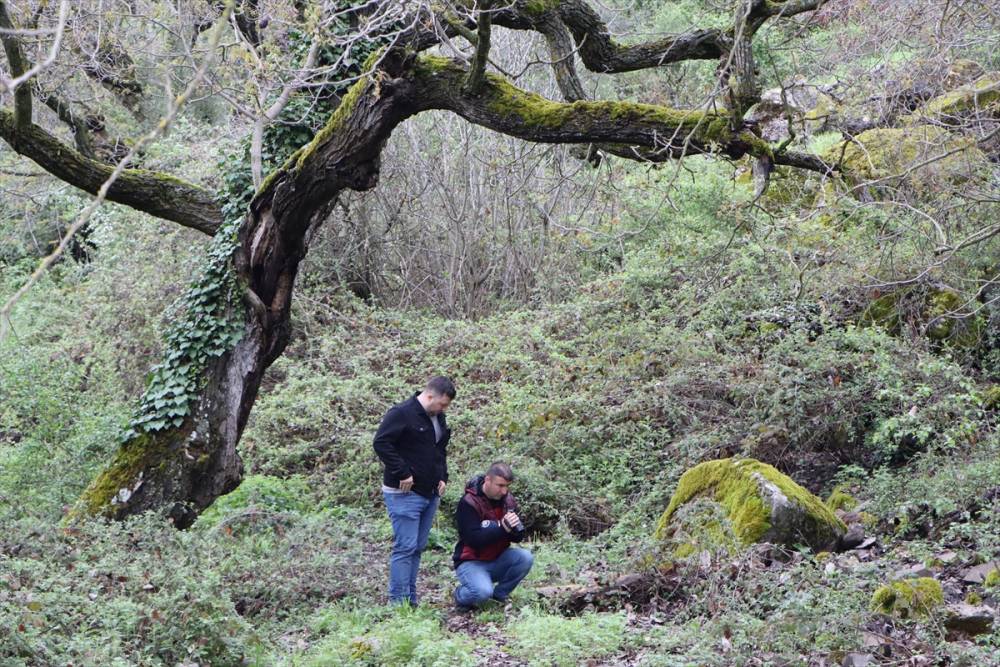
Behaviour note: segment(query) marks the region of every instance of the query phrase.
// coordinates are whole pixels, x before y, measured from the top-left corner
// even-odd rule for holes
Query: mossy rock
[[[983,581],[983,585],[985,589],[990,590],[988,589],[1000,588],[1000,569],[992,569],[985,577]]]
[[[818,498],[770,465],[748,458],[730,458],[704,462],[688,470],[680,479],[676,490],[656,529],[657,540],[674,545],[673,556],[689,555],[706,547],[732,552],[758,542],[767,542],[789,546],[804,544],[817,551],[829,548],[846,530],[845,524]]]
[[[944,598],[942,586],[938,581],[930,577],[900,580],[885,585],[876,590],[872,597],[870,605],[871,610],[888,615],[892,615],[904,618],[927,616],[943,604]]]
[[[674,559],[682,559],[704,552],[728,554],[739,553],[741,544],[723,507],[711,499],[699,498],[686,503],[675,512],[667,529],[657,537],[671,545],[668,555]]]
[[[927,102],[922,109],[921,113],[926,116],[930,116],[943,119],[956,118],[979,111],[994,115],[1000,112],[1000,73],[992,72],[980,77],[973,82],[950,91]]]
[[[932,340],[941,342],[946,341],[957,347],[966,349],[976,347],[981,341],[983,330],[983,320],[980,316],[964,317],[955,317],[950,314],[969,310],[966,299],[956,292],[949,290],[936,290],[929,295],[925,312],[928,321],[927,336]]]
[[[991,411],[1000,410],[1000,385],[992,385],[983,392],[983,406],[985,410]]]
[[[926,289],[904,288],[879,297],[870,303],[861,316],[860,323],[864,326],[879,325],[895,336],[901,333],[904,320],[926,323],[926,338],[939,343],[948,343],[952,348],[971,349],[979,345],[983,336],[984,322],[983,316],[956,317],[951,313],[960,313],[968,308],[965,297],[949,289]]]
[[[826,501],[826,504],[832,511],[841,510],[849,511],[858,506],[858,500],[838,487],[834,489]]]
[[[988,164],[986,157],[973,140],[955,135],[940,127],[925,125],[915,125],[901,128],[882,128],[865,131],[852,139],[835,145],[825,151],[822,157],[829,162],[842,164],[850,178],[864,180],[890,179],[898,175],[917,188],[922,188],[935,181],[963,182]]]

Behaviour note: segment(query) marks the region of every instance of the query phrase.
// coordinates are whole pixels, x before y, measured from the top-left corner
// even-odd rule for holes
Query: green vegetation
[[[1000,554],[1000,316],[994,282],[1000,263],[996,194],[995,90],[972,72],[1000,65],[981,38],[951,49],[929,32],[885,41],[862,21],[872,13],[832,3],[818,19],[767,24],[760,42],[804,47],[755,50],[763,86],[791,85],[801,73],[821,90],[788,149],[845,161],[846,178],[777,166],[765,195],[755,201],[751,160],[696,157],[661,165],[608,158],[592,170],[567,147],[530,145],[473,131],[452,117],[423,113],[395,131],[381,160],[382,180],[374,193],[346,193],[316,232],[296,280],[289,345],[268,370],[239,444],[246,478],[181,532],[153,513],[121,521],[64,521],[81,494],[92,512],[135,489],[137,470],[181,441],[203,369],[240,340],[241,285],[232,266],[237,227],[252,198],[301,165],[385,79],[374,74],[316,95],[297,93],[263,138],[264,185],[252,186],[243,122],[211,97],[185,111],[170,135],[143,155],[143,169],[170,169],[217,191],[226,224],[215,239],[114,206],[99,208],[78,257],[65,256],[16,307],[0,357],[0,665],[230,665],[279,666],[624,665],[640,667],[841,664],[849,652],[964,665],[1000,664],[1000,632],[958,636],[943,625],[953,604],[1000,604],[1000,570],[968,583],[962,574]],[[391,609],[384,604],[391,527],[384,510],[371,437],[384,411],[438,371],[456,379],[449,485],[423,557],[418,608]],[[705,59],[617,77],[579,73],[597,101],[562,103],[519,91],[492,70],[484,92],[489,110],[540,131],[594,120],[679,127],[703,143],[734,138],[716,91],[718,62]],[[497,458],[510,461],[536,567],[509,602],[463,616],[451,610],[453,517],[465,481]],[[15,291],[88,199],[40,176],[2,145],[0,169],[0,302]],[[672,33],[731,24],[726,3],[630,1],[618,24]],[[260,52],[265,61],[303,55],[311,40],[271,26]],[[781,535],[764,488],[778,492],[806,518]],[[353,78],[379,58],[376,42],[359,45],[342,64]],[[432,78],[457,65],[439,55],[421,54],[414,75]],[[426,255],[438,282],[406,281],[406,261]],[[551,82],[531,66],[516,84],[552,96]],[[902,123],[851,133],[848,121],[881,120],[883,111]],[[636,574],[653,592],[614,589],[622,574]],[[514,293],[477,278],[500,275],[529,285]],[[740,129],[758,157],[779,144]],[[864,547],[841,552],[844,531],[863,532]],[[247,54],[232,46],[225,64],[252,71]],[[468,317],[454,316],[459,293],[478,299]],[[422,232],[429,246],[392,246],[388,229],[405,241]],[[941,73],[959,71],[971,82],[946,91]],[[441,144],[465,150],[462,163],[445,164]],[[366,294],[340,266],[364,267]],[[552,7],[551,0],[527,0],[535,16]],[[338,63],[344,51],[323,51],[322,65]],[[579,206],[557,201],[560,191],[577,193]],[[538,169],[504,181],[527,161]],[[426,139],[416,157],[407,134]],[[498,48],[490,58],[515,73]],[[372,263],[369,248],[390,248]],[[898,573],[927,567],[931,576]]]
[[[928,577],[897,581],[883,586],[876,590],[871,599],[871,609],[886,614],[894,614],[904,618],[915,616],[926,616],[931,614],[943,604],[944,597],[941,585],[937,580]]]
[[[620,650],[624,641],[625,619],[622,614],[589,614],[574,618],[565,618],[526,610],[520,616],[509,623],[508,630],[511,636],[510,652],[533,667],[571,667],[588,658],[599,659],[613,654]]]

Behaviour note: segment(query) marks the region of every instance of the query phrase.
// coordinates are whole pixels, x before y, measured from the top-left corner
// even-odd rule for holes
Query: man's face
[[[451,398],[444,394],[439,394],[429,390],[427,393],[429,401],[425,409],[426,412],[430,415],[434,415],[445,412],[451,402]]]
[[[493,500],[498,500],[504,497],[508,491],[511,482],[500,476],[496,476],[486,475],[483,486],[483,493]]]

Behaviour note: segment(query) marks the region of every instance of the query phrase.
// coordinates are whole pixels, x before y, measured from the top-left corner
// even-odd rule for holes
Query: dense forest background
[[[69,519],[81,495],[115,455],[157,364],[192,302],[185,297],[215,247],[207,234],[107,201],[78,225],[91,198],[0,141],[0,303],[8,303],[73,226],[63,254],[5,311],[0,353],[0,665],[977,665],[1000,664],[1000,576],[988,567],[1000,551],[1000,6],[989,0],[830,1],[811,12],[766,22],[753,43],[762,98],[746,117],[763,138],[839,164],[836,173],[773,164],[764,189],[752,156],[694,155],[667,161],[632,160],[574,145],[531,143],[488,130],[442,110],[422,113],[396,127],[383,152],[379,184],[369,192],[344,192],[315,231],[295,282],[288,348],[266,371],[239,447],[245,479],[180,531],[155,511],[118,521]],[[142,145],[135,167],[173,173],[219,195],[223,212],[243,215],[248,191],[324,124],[372,49],[362,38],[333,50],[328,71],[351,73],[332,100],[301,90],[267,124],[258,156],[246,138],[261,120],[232,100],[243,91],[274,101],[307,48],[282,17],[290,1],[254,15],[260,59],[254,62],[243,42],[224,33],[208,75],[179,110],[170,104],[193,75],[191,50],[208,40],[214,2],[79,2],[62,49],[116,73],[114,78],[58,61],[37,76],[37,100],[61,95],[87,116],[96,157],[112,164],[167,113],[170,131]],[[700,461],[748,456],[776,467],[861,526],[863,547],[833,554],[790,545],[669,557],[655,529],[683,473]],[[370,443],[381,414],[438,372],[455,378],[449,486],[423,564],[424,606],[399,612],[383,605],[391,530],[380,496],[381,470]],[[450,612],[452,515],[463,481],[497,458],[511,461],[537,561],[510,608],[490,607],[466,618]],[[618,75],[579,72],[589,97],[701,109],[720,103],[718,60],[691,60]],[[618,0],[598,11],[621,41],[729,25],[734,2]],[[543,38],[494,26],[490,68],[553,100],[561,97]],[[872,603],[881,585],[910,575],[938,580],[942,599],[893,613]],[[72,146],[75,126],[38,101],[35,120]],[[54,25],[56,3],[7,2],[14,20],[25,26],[35,11]],[[107,57],[98,27],[133,48]],[[638,574],[650,591],[616,589],[622,574]],[[963,613],[981,618],[963,626],[950,620]]]

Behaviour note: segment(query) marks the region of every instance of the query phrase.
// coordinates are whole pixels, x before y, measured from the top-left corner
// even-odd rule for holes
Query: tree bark
[[[140,169],[127,169],[112,186],[107,198],[111,201],[124,204],[143,212],[190,227],[211,235],[219,228],[222,218],[220,209],[212,194],[196,185],[166,174]],[[0,109],[0,137],[9,143],[16,152],[32,160],[55,177],[91,194],[95,194],[115,169],[111,166],[88,157],[70,147],[37,125],[31,124],[18,128],[14,113]]]

